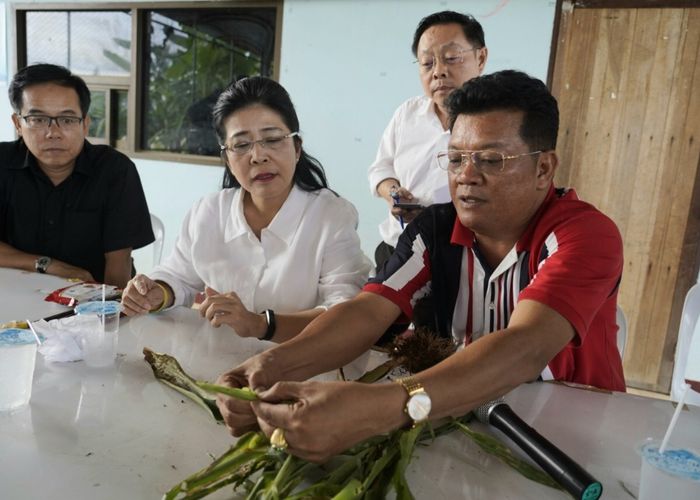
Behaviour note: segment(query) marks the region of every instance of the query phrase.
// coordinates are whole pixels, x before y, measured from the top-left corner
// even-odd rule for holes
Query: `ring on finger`
[[[270,443],[272,447],[278,450],[283,451],[288,448],[288,443],[285,438],[283,429],[279,428],[275,428],[270,438]]]

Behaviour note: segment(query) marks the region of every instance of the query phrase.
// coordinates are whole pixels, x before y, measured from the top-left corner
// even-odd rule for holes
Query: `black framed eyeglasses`
[[[20,116],[25,122],[28,128],[33,129],[46,129],[50,128],[52,122],[55,122],[59,128],[69,129],[73,129],[79,126],[83,122],[84,118],[70,115],[51,116],[38,114],[30,114],[28,115]]]
[[[300,135],[298,131],[284,135],[268,137],[253,141],[242,141],[227,145],[221,145],[220,150],[236,156],[241,156],[250,152],[255,144],[260,144],[264,149],[275,150],[280,149],[286,139]]]
[[[531,155],[539,154],[543,152],[541,150],[513,155],[506,155],[500,152],[489,150],[469,151],[471,150],[451,150],[438,153],[437,160],[439,167],[453,174],[459,174],[469,160],[479,172],[489,175],[497,174],[503,171],[505,167],[505,161]]]

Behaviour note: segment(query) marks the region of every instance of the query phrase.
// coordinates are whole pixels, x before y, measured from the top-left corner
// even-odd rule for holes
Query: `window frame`
[[[272,70],[272,78],[279,82],[282,28],[283,0],[262,0],[258,1],[242,0],[226,0],[220,1],[172,2],[122,2],[88,3],[21,3],[11,4],[15,32],[12,38],[14,42],[13,52],[14,56],[13,74],[27,64],[26,23],[26,13],[34,11],[129,11],[131,15],[131,46],[130,53],[131,69],[129,77],[100,77],[80,75],[92,90],[107,90],[108,104],[111,91],[128,90],[127,134],[126,147],[118,149],[132,158],[205,165],[222,166],[220,157],[160,151],[149,151],[142,148],[141,114],[144,96],[143,77],[142,79],[143,62],[140,56],[144,53],[145,35],[148,26],[147,11],[173,9],[202,9],[259,8],[271,7],[276,9],[275,20],[274,62]],[[110,110],[109,127],[113,121]]]

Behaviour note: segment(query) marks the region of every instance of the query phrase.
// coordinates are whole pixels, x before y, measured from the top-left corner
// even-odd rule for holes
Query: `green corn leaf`
[[[362,496],[363,486],[361,482],[357,479],[352,478],[334,497],[333,495],[332,500],[359,500]]]
[[[396,462],[393,462],[383,469],[370,486],[364,493],[363,500],[384,500],[387,496],[392,486],[392,477],[394,468]]]
[[[407,483],[405,476],[405,471],[412,457],[417,441],[423,430],[426,424],[422,423],[409,430],[401,432],[399,438],[399,442],[400,456],[396,464],[391,480],[396,492],[397,500],[415,500]]]
[[[202,389],[210,393],[217,393],[229,396],[240,400],[251,401],[258,400],[258,396],[253,390],[248,387],[240,388],[234,388],[201,381],[197,381],[196,385]]]
[[[355,382],[368,383],[372,383],[376,382],[384,377],[392,370],[401,364],[400,360],[393,359],[389,359],[389,360],[369,371],[365,373],[359,378]]]
[[[342,500],[348,499],[377,500],[385,498],[391,487],[395,490],[397,500],[414,500],[404,475],[417,446],[427,446],[439,437],[458,430],[472,439],[484,451],[495,456],[527,478],[553,488],[562,489],[547,474],[515,456],[511,450],[495,437],[474,431],[466,425],[474,415],[468,414],[458,419],[452,419],[434,427],[429,422],[410,429],[400,429],[387,435],[374,436],[354,446],[322,467],[310,463],[286,453],[271,452],[268,438],[261,432],[250,432],[238,439],[235,445],[207,466],[175,485],[164,496],[164,500],[194,500],[203,498],[226,486],[244,487],[250,500],[317,500],[335,498]],[[187,396],[205,408],[216,418],[221,419],[212,394],[220,393],[246,401],[257,400],[257,395],[248,388],[232,388],[195,380],[184,372],[176,359],[168,355],[156,353],[146,348],[144,353],[158,380]],[[359,380],[368,383],[382,378],[397,364],[392,360],[369,372]],[[301,491],[294,493],[303,481],[311,485]]]
[[[399,452],[398,447],[394,446],[388,446],[383,449],[380,457],[374,461],[368,475],[364,480],[362,484],[364,490],[368,490],[377,478],[392,462],[398,458]]]
[[[515,456],[511,450],[499,440],[493,436],[475,431],[469,428],[466,424],[456,421],[457,428],[471,439],[486,452],[495,456],[525,477],[531,480],[552,488],[561,490],[563,488],[547,474],[529,463]]]

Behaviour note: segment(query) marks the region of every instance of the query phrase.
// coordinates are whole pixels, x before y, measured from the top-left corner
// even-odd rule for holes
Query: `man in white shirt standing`
[[[451,11],[442,11],[423,18],[416,29],[412,46],[424,94],[407,100],[396,110],[381,139],[375,161],[369,168],[369,182],[372,193],[385,199],[390,204],[390,216],[378,226],[382,239],[374,254],[378,270],[392,253],[404,226],[418,214],[421,208],[411,208],[412,204],[423,206],[449,201],[447,177],[434,163],[438,151],[446,149],[449,138],[448,117],[444,101],[452,90],[482,73],[488,56],[482,25],[471,16]],[[408,204],[404,209],[401,204]]]

